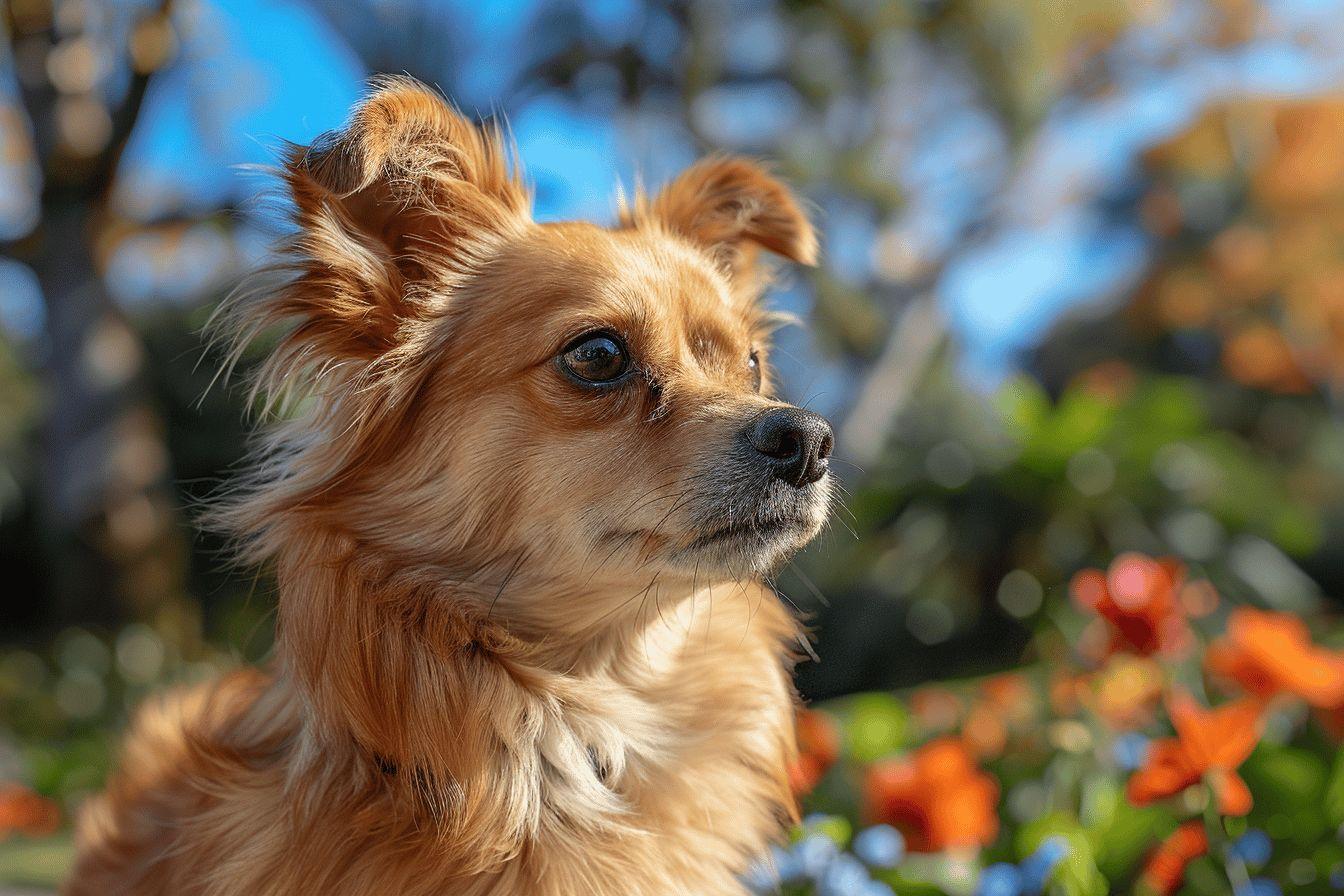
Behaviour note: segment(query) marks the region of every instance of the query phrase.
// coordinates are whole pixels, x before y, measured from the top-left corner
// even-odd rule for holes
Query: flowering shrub
[[[808,814],[792,838],[753,868],[747,880],[757,893],[877,896],[892,893],[992,896],[1234,893],[1241,896],[1344,891],[1344,752],[1344,653],[1313,639],[1308,623],[1292,613],[1233,605],[1176,561],[1127,552],[1105,569],[1082,569],[1067,586],[1071,600],[1043,616],[1029,649],[1030,664],[1017,671],[978,680],[928,685],[900,694],[861,694],[810,708],[800,715],[801,770],[793,776]]]
[[[1083,569],[1042,602],[1022,667],[980,679],[926,685],[901,693],[862,693],[809,708],[798,716],[800,755],[789,775],[807,814],[793,834],[750,869],[745,879],[755,892],[791,896],[939,896],[1099,896],[1114,893],[1260,896],[1344,892],[1344,648],[1344,630],[1290,612],[1232,604],[1202,576],[1169,559],[1124,552],[1105,569]],[[69,855],[59,830],[102,772],[115,718],[168,678],[193,672],[142,627],[130,626],[109,644],[82,630],[59,637],[51,661],[21,651],[0,660],[0,708],[17,736],[25,783],[0,784],[0,874],[18,867],[35,882],[55,881]]]

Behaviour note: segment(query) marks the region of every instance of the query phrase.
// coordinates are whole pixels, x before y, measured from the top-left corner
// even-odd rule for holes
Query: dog
[[[241,292],[219,314],[236,347],[281,326],[254,387],[273,412],[249,471],[223,494],[211,520],[237,538],[241,559],[274,568],[279,593],[277,645],[271,670],[245,669],[147,703],[134,720],[115,775],[83,809],[67,894],[209,896],[279,894],[537,894],[653,896],[745,893],[739,877],[796,816],[787,770],[795,755],[792,667],[803,631],[762,579],[824,527],[830,503],[832,432],[824,418],[771,398],[767,338],[777,322],[759,303],[770,271],[762,252],[814,265],[818,240],[797,198],[754,162],[725,156],[698,162],[660,191],[624,201],[616,225],[533,222],[529,194],[499,129],[472,124],[433,91],[407,78],[376,82],[343,129],[285,151],[281,173],[296,225],[280,251],[281,286]]]

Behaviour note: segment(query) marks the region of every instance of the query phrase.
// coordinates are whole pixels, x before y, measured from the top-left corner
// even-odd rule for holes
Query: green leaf
[[[1063,837],[1069,844],[1069,852],[1051,877],[1048,892],[1062,896],[1107,896],[1110,889],[1107,879],[1098,867],[1092,845],[1086,833],[1076,820],[1065,814],[1059,812],[1046,815],[1022,826],[1014,840],[1017,853],[1021,858],[1029,855],[1047,838],[1053,836]]]
[[[1242,767],[1241,772],[1254,796],[1252,821],[1266,822],[1274,816],[1281,816],[1287,820],[1294,840],[1303,844],[1312,842],[1324,835],[1332,827],[1323,811],[1323,803],[1328,807],[1331,794],[1328,788],[1330,776],[1324,760],[1314,753],[1302,748],[1261,744]]]
[[[843,849],[848,846],[853,833],[853,824],[846,818],[839,815],[826,815],[809,821],[798,833],[799,838],[812,834],[820,834],[831,840]]]
[[[894,752],[905,745],[909,727],[908,713],[904,706],[893,694],[871,693],[857,696],[846,702],[841,714],[846,732],[846,745],[848,754],[859,763],[870,763]]]
[[[1336,754],[1328,783],[1324,792],[1323,804],[1326,816],[1330,826],[1336,828],[1344,824],[1344,750],[1340,750]]]
[[[1152,807],[1139,808],[1123,800],[1117,806],[1108,824],[1089,830],[1089,839],[1095,851],[1098,868],[1109,881],[1123,879],[1137,868],[1149,850],[1174,830],[1175,821],[1168,812]]]
[[[31,886],[56,887],[69,870],[74,854],[73,844],[67,834],[54,837],[39,839],[20,837],[0,843],[0,883]]]

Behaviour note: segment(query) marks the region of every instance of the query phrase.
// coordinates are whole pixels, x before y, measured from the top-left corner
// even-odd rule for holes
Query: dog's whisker
[[[818,602],[828,608],[832,605],[829,601],[795,561],[791,559],[788,564],[798,578]]]

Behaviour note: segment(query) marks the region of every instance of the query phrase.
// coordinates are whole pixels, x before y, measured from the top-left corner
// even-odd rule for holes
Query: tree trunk
[[[142,343],[108,292],[98,269],[96,246],[117,165],[139,112],[150,71],[135,71],[123,100],[109,109],[87,105],[102,101],[97,88],[74,95],[47,76],[52,51],[78,40],[107,40],[107,35],[64,29],[58,33],[49,4],[28,2],[8,22],[26,110],[32,125],[43,178],[39,224],[32,233],[9,248],[15,257],[33,267],[45,305],[44,339],[40,350],[46,414],[41,435],[39,510],[53,573],[52,589],[58,618],[113,622],[128,617],[151,621],[177,644],[193,644],[198,637],[197,613],[185,596],[186,541],[171,481],[163,424],[147,390]],[[111,126],[104,144],[92,150],[69,139],[72,117],[81,111],[96,118],[105,111]],[[167,4],[154,13],[167,23]]]

